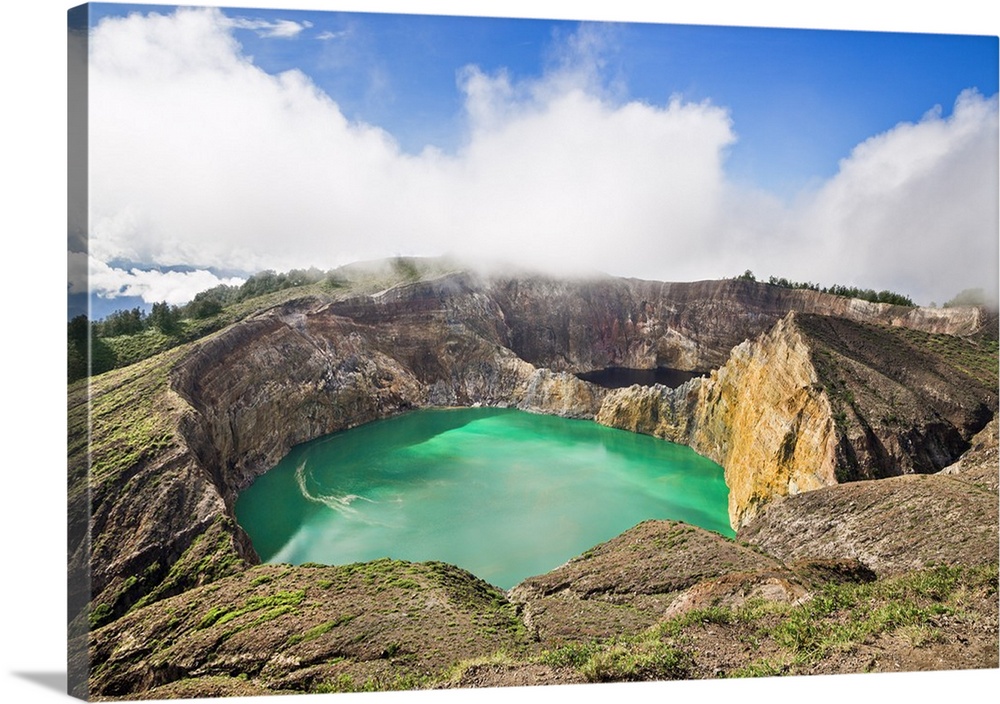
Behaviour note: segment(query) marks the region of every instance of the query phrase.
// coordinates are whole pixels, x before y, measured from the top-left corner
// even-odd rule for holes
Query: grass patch
[[[70,429],[71,465],[77,464],[75,454],[90,452],[90,486],[94,487],[158,455],[174,442],[174,414],[181,404],[169,397],[168,371],[179,356],[175,353],[153,358],[123,370],[108,373],[89,379],[90,429],[89,447],[86,441],[86,424]],[[88,403],[86,382],[82,381],[70,387],[70,403]],[[83,421],[85,414],[78,414]]]
[[[292,592],[284,591],[269,595],[249,598],[241,607],[235,609],[230,606],[217,606],[210,608],[198,624],[197,628],[202,629],[224,624],[246,614],[268,608],[296,607],[305,599],[305,589]]]
[[[349,693],[410,690],[428,688],[433,686],[439,681],[432,676],[407,673],[398,674],[391,677],[369,677],[359,682],[349,674],[344,673],[329,681],[321,683],[311,690],[312,693]]]
[[[934,643],[938,643],[944,640],[943,636],[940,630],[928,625],[912,625],[899,628],[896,634],[913,648],[921,648]]]
[[[590,682],[632,681],[678,679],[684,679],[691,675],[694,665],[694,657],[689,651],[681,647],[676,639],[669,634],[673,629],[654,627],[639,634],[620,637],[608,640],[566,644],[544,651],[533,657],[530,661],[558,668],[572,668]]]
[[[316,639],[334,629],[349,622],[356,617],[353,615],[342,615],[336,619],[324,623],[314,627],[300,634],[296,634],[288,638],[287,645],[292,645],[303,642],[307,642]]]
[[[694,610],[659,624],[639,634],[601,641],[565,644],[539,653],[531,662],[575,670],[592,682],[676,679],[697,675],[695,654],[688,649],[698,630],[708,626],[721,626],[728,637],[739,639],[756,648],[767,644],[772,656],[754,660],[728,673],[725,677],[766,677],[800,673],[800,666],[809,666],[838,651],[847,652],[887,635],[902,639],[917,648],[941,641],[940,616],[948,615],[952,620],[972,617],[966,607],[983,596],[997,594],[997,564],[978,567],[935,567],[873,582],[861,583],[828,584],[809,601],[800,605],[752,600],[737,608],[716,607]]]
[[[471,668],[486,666],[495,666],[508,667],[517,665],[522,662],[504,650],[498,650],[492,654],[463,660],[448,669],[440,679],[442,681],[459,682]]]
[[[669,643],[658,640],[639,641],[628,641],[614,644],[597,651],[578,669],[588,681],[595,682],[657,680],[672,679],[683,679],[689,676],[694,663],[693,656],[688,652]]]
[[[537,657],[537,662],[558,668],[567,667],[578,669],[584,666],[600,649],[600,645],[596,642],[588,643],[570,643],[542,653]]]
[[[788,670],[788,664],[765,659],[754,661],[727,674],[726,677],[734,678],[772,677],[786,674]]]
[[[942,615],[963,616],[962,601],[969,588],[996,589],[996,564],[985,567],[969,568],[940,566],[874,582],[857,584],[829,584],[811,601],[797,607],[787,607],[783,617],[775,624],[761,628],[759,636],[769,637],[796,658],[814,663],[835,649],[849,649],[871,642],[879,636],[896,633],[914,642],[927,643],[940,636],[935,627],[938,619]]]

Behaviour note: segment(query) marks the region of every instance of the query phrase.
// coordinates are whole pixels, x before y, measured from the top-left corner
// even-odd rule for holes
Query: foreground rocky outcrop
[[[846,556],[858,559],[880,575],[897,574],[937,563],[984,564],[996,558],[998,546],[997,445],[998,430],[995,418],[975,439],[974,444],[957,465],[936,474],[903,476],[855,482],[789,497],[769,504],[756,521],[738,531],[738,539],[755,545],[785,561],[805,556],[825,557]]]
[[[502,592],[455,567],[441,563],[416,564],[382,560],[343,567],[264,565],[136,611],[95,633],[91,655],[99,665],[91,684],[96,691],[111,696],[151,690],[183,680],[245,677],[273,691],[310,691],[322,683],[361,683],[373,679],[403,685],[442,671],[462,659],[522,645],[524,629]]]
[[[543,575],[526,579],[509,592],[510,600],[520,606],[523,619],[535,639],[550,644],[614,637],[641,631],[659,622],[675,605],[677,595],[695,585],[711,583],[723,576],[737,574],[746,594],[754,593],[753,583],[770,582],[786,589],[790,602],[806,593],[797,578],[778,561],[762,553],[723,538],[717,534],[687,524],[649,520]]]
[[[537,277],[483,277],[457,272],[425,281],[393,282],[376,291],[314,289],[278,302],[202,340],[92,380],[70,388],[70,533],[71,677],[77,694],[165,696],[354,687],[373,679],[383,686],[469,683],[492,666],[443,679],[441,668],[457,654],[437,655],[378,604],[377,593],[398,587],[400,602],[424,619],[457,618],[441,605],[457,598],[466,622],[456,632],[442,627],[441,639],[476,644],[463,657],[487,656],[500,648],[553,647],[557,640],[634,634],[690,604],[737,603],[749,594],[795,603],[837,574],[859,580],[892,550],[794,551],[795,537],[761,525],[755,529],[770,558],[692,529],[641,527],[556,572],[525,583],[508,600],[466,574],[397,565],[383,581],[352,582],[351,598],[383,614],[355,634],[341,622],[315,637],[351,633],[360,647],[337,645],[306,657],[297,636],[339,621],[339,601],[322,599],[320,582],[340,583],[343,568],[278,568],[262,566],[231,511],[237,494],[299,442],[424,405],[486,404],[584,418],[685,443],[725,466],[732,524],[750,531],[756,518],[787,528],[800,520],[816,529],[835,509],[808,514],[797,501],[824,491],[865,491],[838,482],[939,470],[954,463],[996,411],[996,344],[979,309],[912,310],[738,281],[668,284],[611,279],[567,282]],[[672,390],[658,385],[609,391],[579,379],[573,374],[607,366],[659,367],[715,371]],[[545,681],[576,681],[582,674],[557,663],[519,662]],[[990,508],[965,496],[965,482],[941,516]],[[484,621],[483,608],[503,615],[507,640],[493,638],[498,624]],[[382,627],[397,639],[376,653],[371,636]],[[938,484],[910,484],[928,489],[911,495],[930,502]],[[858,514],[856,531],[875,530],[867,514]],[[945,557],[958,543],[930,540]],[[992,530],[964,540],[996,540],[995,510]],[[675,548],[702,546],[677,562]],[[877,500],[906,505],[908,494]],[[677,568],[712,563],[708,571]],[[606,566],[633,566],[629,575]],[[784,562],[801,555],[804,567]]]

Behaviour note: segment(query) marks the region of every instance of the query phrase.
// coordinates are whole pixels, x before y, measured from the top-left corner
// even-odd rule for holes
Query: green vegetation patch
[[[89,417],[90,441],[91,485],[102,482],[138,465],[143,461],[157,456],[174,442],[174,416],[179,410],[180,401],[169,398],[168,373],[179,352],[160,357],[156,357],[126,369],[92,378],[89,384],[90,413]],[[88,449],[85,425],[70,428],[71,452],[85,453]],[[87,384],[82,381],[70,387],[70,403],[87,403]],[[70,465],[85,464],[85,460],[71,455]],[[83,421],[85,414],[73,414],[72,409],[70,415]]]
[[[925,627],[933,625],[939,616],[957,614],[957,607],[923,588],[928,575],[922,574],[906,580],[858,585],[830,585],[812,601],[800,607],[791,609],[778,624],[763,629],[762,634],[768,636],[798,659],[810,662],[818,661],[835,649],[849,649],[901,628]],[[930,581],[937,582],[938,573],[932,573]]]
[[[94,606],[88,613],[88,618],[91,628],[96,628],[104,624],[112,614],[112,610],[110,605],[106,603],[101,603]]]
[[[958,337],[950,335],[930,333],[904,328],[893,331],[914,346],[931,353],[955,369],[987,385],[997,386],[1000,357],[998,341],[987,337]]]
[[[532,661],[556,668],[571,668],[577,671],[589,682],[629,681],[683,679],[691,676],[695,663],[694,653],[685,648],[677,630],[670,628],[654,627],[638,634],[582,643],[569,643],[541,652]]]
[[[346,693],[395,691],[421,689],[432,687],[438,683],[438,678],[432,676],[407,673],[368,677],[360,680],[347,673],[342,673],[333,679],[319,684],[309,691],[316,693]]]
[[[576,669],[582,668],[601,648],[600,644],[595,641],[586,643],[569,643],[550,650],[543,651],[537,658],[537,662],[558,668],[570,667]]]
[[[305,589],[295,591],[282,591],[267,595],[250,597],[241,607],[221,606],[212,607],[202,618],[198,624],[197,628],[202,629],[217,625],[221,625],[247,614],[265,609],[273,609],[287,607],[295,607],[302,603],[305,597]],[[286,613],[290,610],[286,609],[279,613]]]
[[[686,678],[699,675],[696,650],[692,646],[705,628],[722,629],[722,637],[743,641],[752,650],[764,648],[772,652],[725,674],[729,677],[755,677],[802,673],[801,667],[816,664],[836,651],[847,652],[889,634],[898,637],[918,648],[942,640],[939,626],[944,616],[954,622],[975,617],[970,608],[970,599],[997,594],[997,564],[977,567],[939,566],[873,582],[828,583],[809,601],[800,605],[752,600],[736,608],[717,606],[689,611],[634,635],[587,642],[563,644],[536,654],[531,661],[559,668],[571,668],[593,682]]]
[[[964,600],[972,589],[996,593],[997,565],[972,568],[940,566],[874,582],[860,583],[827,584],[810,601],[798,606],[758,603],[731,611],[730,619],[746,623],[761,622],[754,637],[771,639],[796,662],[817,662],[836,649],[848,650],[861,644],[873,642],[879,636],[899,632],[924,635],[923,640],[929,642],[940,618],[945,615],[961,619],[965,613]]]
[[[286,645],[292,645],[303,642],[307,642],[316,639],[332,630],[353,620],[357,616],[345,614],[333,620],[318,625],[300,634],[296,634],[290,637],[287,641]]]
[[[231,575],[243,569],[245,563],[235,550],[232,541],[233,520],[226,516],[219,516],[205,532],[197,535],[179,559],[173,563],[163,580],[137,602],[132,608],[137,609],[164,598],[178,594],[187,589]],[[269,581],[269,575],[263,575],[257,578]]]
[[[749,663],[728,673],[726,677],[733,678],[772,677],[787,674],[789,670],[790,663],[768,659],[760,659]]]
[[[636,641],[628,641],[608,646],[596,652],[578,669],[588,681],[595,682],[683,679],[689,676],[695,660],[691,653],[670,643],[654,639]]]

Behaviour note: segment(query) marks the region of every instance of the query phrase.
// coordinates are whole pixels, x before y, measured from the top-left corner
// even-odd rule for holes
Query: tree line
[[[179,306],[169,304],[164,301],[153,304],[148,314],[139,307],[129,309],[114,311],[101,320],[92,322],[91,331],[94,336],[104,338],[138,334],[147,330],[155,329],[169,336],[177,331],[182,317],[186,317]],[[82,332],[81,328],[86,318],[86,314],[82,314],[69,323],[79,336]]]
[[[770,276],[766,282],[771,285],[789,289],[805,289],[850,298],[855,298],[876,303],[883,303],[911,307],[915,307],[915,303],[907,296],[887,290],[878,291],[856,287],[836,284],[824,288],[811,282],[795,282],[783,277]],[[757,281],[756,277],[751,270],[747,270],[742,274],[737,276],[735,280]]]
[[[344,283],[334,270],[323,271],[314,267],[307,269],[295,269],[279,273],[268,270],[251,275],[241,286],[232,286],[223,284],[196,294],[192,300],[181,309],[182,317],[197,319],[208,318],[220,312],[227,306],[259,296],[290,288],[319,283],[323,283],[332,288],[342,286]]]

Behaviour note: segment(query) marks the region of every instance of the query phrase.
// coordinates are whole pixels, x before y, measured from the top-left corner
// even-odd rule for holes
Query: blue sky
[[[998,92],[997,37],[990,36],[655,24],[648,23],[609,23],[603,75],[623,87],[621,98],[661,105],[676,93],[691,101],[707,100],[730,109],[738,140],[731,149],[729,164],[735,175],[786,196],[820,178],[829,178],[856,144],[903,121],[915,121],[938,104],[947,117],[957,95],[970,87],[988,96]],[[458,72],[471,63],[490,73],[505,68],[515,80],[541,76],[562,38],[576,31],[577,21],[281,10],[244,8],[223,10],[229,16],[275,23],[286,20],[306,25],[295,37],[268,36],[265,29],[236,29],[233,34],[258,66],[270,73],[299,68],[338,103],[347,117],[385,127],[412,154],[431,144],[454,151],[463,139]],[[94,4],[93,20],[153,9],[170,13],[172,6]]]
[[[996,36],[818,30],[307,11],[287,9],[205,9],[101,4],[92,5],[92,93],[103,97],[92,113],[92,287],[126,301],[189,298],[197,286],[261,268],[340,265],[354,258],[451,253],[567,272],[592,271],[665,280],[715,278],[751,268],[760,274],[899,290],[925,303],[945,300],[968,284],[996,289],[996,119],[998,47]],[[894,266],[886,266],[885,251],[906,252]]]

